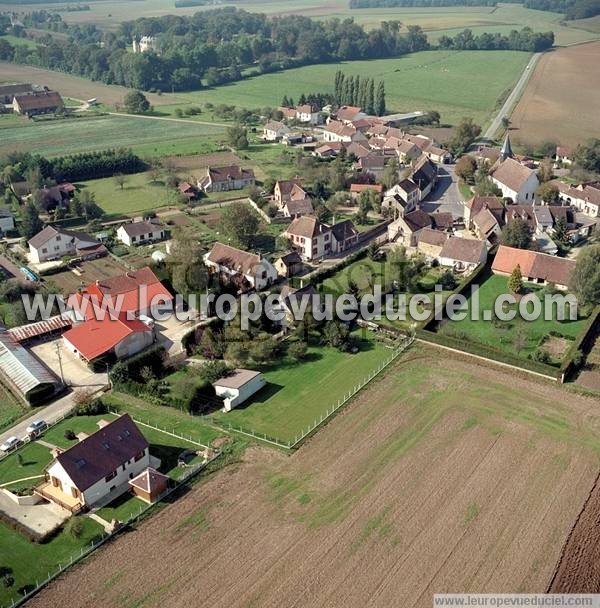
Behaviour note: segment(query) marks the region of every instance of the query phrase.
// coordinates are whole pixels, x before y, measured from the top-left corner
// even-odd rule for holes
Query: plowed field
[[[430,607],[433,592],[487,592],[544,591],[549,584],[563,546],[599,472],[600,416],[594,400],[565,393],[561,388],[520,379],[514,375],[439,357],[441,353],[416,347],[295,454],[290,456],[262,448],[250,448],[240,463],[213,476],[61,577],[29,603],[37,608],[144,606],[229,608],[234,607]]]

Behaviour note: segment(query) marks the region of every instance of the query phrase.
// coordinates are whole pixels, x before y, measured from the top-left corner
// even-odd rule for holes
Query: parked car
[[[14,436],[7,439],[0,447],[0,452],[8,453],[18,448],[22,444],[22,440]]]
[[[28,435],[38,436],[39,435],[48,428],[48,424],[43,420],[36,420],[30,425],[25,429]]]

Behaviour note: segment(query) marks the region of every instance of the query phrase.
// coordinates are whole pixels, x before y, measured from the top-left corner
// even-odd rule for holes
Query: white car
[[[30,435],[32,434],[37,435],[47,429],[48,425],[44,420],[36,420],[30,425],[26,428],[26,433]]]
[[[12,436],[7,439],[0,447],[0,452],[8,453],[16,449],[20,446],[22,442],[18,437]]]

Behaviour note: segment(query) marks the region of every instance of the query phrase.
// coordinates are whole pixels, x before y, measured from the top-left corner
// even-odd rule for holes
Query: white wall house
[[[501,191],[503,197],[512,199],[515,204],[534,204],[536,192],[540,184],[536,172],[532,169],[528,168],[512,158],[506,158],[490,175],[492,181]]]
[[[121,225],[117,231],[117,239],[129,246],[133,246],[158,241],[164,239],[166,235],[164,227],[158,223],[147,221],[140,221]]]
[[[310,104],[304,104],[296,107],[296,120],[302,123],[308,123],[313,126],[319,124],[320,120],[320,114],[314,110]]]
[[[280,141],[285,135],[290,133],[290,129],[284,124],[278,121],[268,121],[263,128],[263,134],[262,139],[265,141],[272,141],[270,142]]]
[[[303,261],[307,261],[320,259],[328,255],[332,252],[332,233],[330,227],[320,222],[316,218],[307,216],[302,216],[293,220],[283,235],[289,239],[293,247],[300,255]]]
[[[210,270],[230,279],[234,282],[240,282],[239,288],[243,291],[248,288],[253,288],[257,290],[261,290],[267,287],[277,280],[278,276],[277,270],[267,259],[260,255],[254,254],[217,242],[204,257],[204,262]]]
[[[224,403],[224,410],[230,411],[244,402],[257,392],[264,387],[266,383],[264,378],[260,372],[244,369],[235,369],[229,374],[221,378],[213,384],[217,396],[223,399]]]
[[[96,504],[103,502],[108,496],[112,498],[128,490],[128,482],[151,465],[148,443],[128,414],[124,414],[111,422],[99,421],[99,430],[81,439],[77,444],[63,452],[57,454],[46,470],[46,481],[36,488],[36,492],[46,498],[74,511],[92,508]]]
[[[52,260],[57,260],[66,256],[70,256],[91,254],[95,251],[99,256],[107,254],[104,246],[87,234],[80,232],[76,232],[58,229],[52,226],[48,226],[28,241],[30,260],[34,263],[39,263]]]

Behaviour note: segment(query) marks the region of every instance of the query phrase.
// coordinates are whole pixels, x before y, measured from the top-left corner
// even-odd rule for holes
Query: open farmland
[[[211,137],[224,132],[223,128],[218,126],[182,123],[124,116],[108,115],[65,120],[55,120],[14,124],[13,120],[3,125],[4,118],[0,118],[0,136],[5,150],[34,152],[49,156],[54,156],[108,148],[127,147],[145,156],[164,156],[181,152],[189,153],[205,151]],[[189,148],[181,148],[184,144],[189,144]]]
[[[511,117],[513,133],[512,135],[514,143],[533,144],[552,141],[566,145],[575,146],[600,131],[600,113],[591,109],[600,107],[600,41],[588,44],[560,49],[544,54],[539,61],[521,99]]]
[[[486,6],[460,7],[423,7],[350,9],[347,0],[329,0],[325,3],[318,0],[242,0],[231,4],[248,11],[275,15],[297,14],[315,18],[351,18],[369,28],[377,27],[384,20],[400,20],[405,30],[410,25],[421,25],[432,40],[436,40],[440,33],[452,32],[456,33],[466,27],[472,28],[475,33],[500,31],[506,33],[515,28],[519,29],[526,25],[537,31],[553,29],[557,36],[557,44],[563,45],[599,37],[593,20],[583,20],[572,23],[563,21],[563,16],[557,13],[527,9],[520,5],[510,4],[500,4],[496,7]],[[155,17],[171,14],[179,16],[191,15],[199,11],[214,9],[213,5],[179,8],[175,8],[170,0],[108,0],[100,2],[90,2],[90,11],[61,12],[55,4],[36,4],[36,8],[60,12],[63,19],[68,23],[93,23],[103,29],[115,31],[121,22],[143,17]],[[29,11],[28,6],[8,5],[0,2],[0,11]]]
[[[442,121],[454,123],[466,116],[471,116],[480,124],[485,123],[498,101],[516,82],[530,57],[529,53],[506,51],[425,51],[396,58],[368,61],[356,61],[309,66],[259,76],[235,83],[197,92],[177,94],[178,99],[188,99],[190,103],[203,104],[210,101],[214,104],[224,103],[251,108],[279,104],[284,95],[297,99],[302,94],[314,91],[333,92],[334,76],[337,70],[385,81],[387,108],[392,112],[436,109],[442,113]]]
[[[216,607],[305,605],[329,607],[400,606],[431,608],[431,595],[437,591],[501,592],[546,590],[565,540],[597,475],[600,451],[597,435],[600,420],[594,400],[564,394],[559,387],[515,379],[513,375],[453,360],[439,361],[439,354],[414,348],[381,379],[291,458],[266,449],[251,448],[238,468],[217,475],[58,579],[31,601],[32,608],[84,607],[102,598],[103,607],[209,605]]]
[[[0,66],[0,82],[20,82],[33,83],[50,87],[59,91],[63,96],[81,100],[97,98],[98,102],[109,105],[122,103],[125,95],[131,90],[125,87],[113,85],[108,85],[65,73],[48,70],[32,66],[15,64],[1,61]],[[170,102],[155,94],[148,94],[148,98],[154,106],[162,105]],[[0,12],[4,9],[0,3]]]

